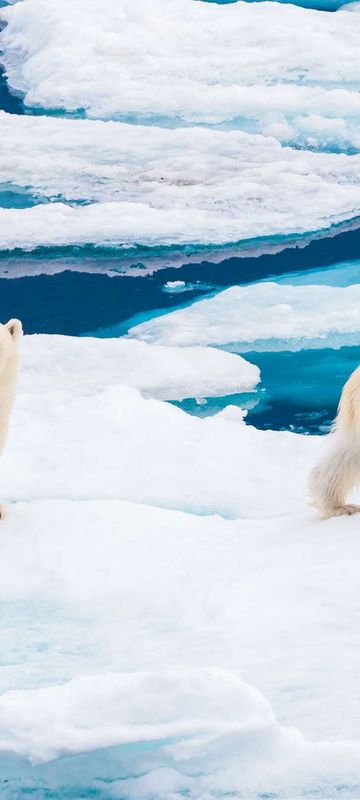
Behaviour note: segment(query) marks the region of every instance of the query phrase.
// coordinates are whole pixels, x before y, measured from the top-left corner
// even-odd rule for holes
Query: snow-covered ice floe
[[[244,350],[260,348],[269,349],[278,349],[280,341],[282,348],[299,348],[319,345],[326,346],[330,340],[339,345],[339,335],[342,343],[346,343],[345,336],[357,337],[360,330],[360,284],[343,287],[336,287],[320,285],[288,285],[270,282],[232,287],[212,297],[203,299],[190,306],[140,324],[129,331],[131,336],[156,344],[234,346]]]
[[[229,386],[254,388],[259,379],[258,369],[237,356],[210,350],[208,354],[198,349],[150,348],[143,343],[58,337],[24,337],[24,357],[17,414],[27,417],[29,406],[34,417],[34,426],[25,426],[26,445],[22,445],[19,436],[19,419],[14,422],[7,460],[15,467],[21,446],[22,471],[20,476],[10,470],[3,476],[2,490],[6,497],[55,497],[80,499],[96,497],[128,500],[203,514],[220,512],[226,516],[263,516],[274,511],[282,494],[284,482],[289,483],[286,436],[292,441],[292,434],[264,434],[242,424],[242,412],[238,410],[231,424],[224,418],[198,419],[154,398],[173,398],[205,393],[220,394]],[[244,469],[253,476],[268,472],[265,461],[270,460],[274,442],[278,442],[278,461],[268,478],[269,488],[259,505],[257,481],[243,483],[241,476]],[[302,480],[299,472],[299,486],[288,493],[287,508],[302,506]],[[255,442],[262,440],[267,455],[263,465],[259,465]],[[49,439],[58,456],[54,464],[52,453],[42,444]],[[42,476],[31,465],[37,462]],[[303,448],[312,449],[304,438]],[[220,372],[215,379],[213,368]],[[174,375],[178,371],[178,386]]]
[[[183,797],[185,793],[195,798],[223,796],[236,791],[236,797],[251,797],[270,790],[283,797],[285,792],[331,786],[333,782],[342,782],[348,790],[358,787],[354,775],[360,767],[360,748],[357,743],[310,743],[297,730],[280,726],[270,706],[259,692],[236,676],[223,669],[201,669],[158,673],[106,674],[102,676],[81,676],[63,685],[30,691],[13,691],[0,698],[0,764],[6,752],[30,758],[34,765],[61,756],[65,769],[77,770],[77,782],[89,769],[89,762],[74,755],[107,747],[113,748],[107,766],[112,778],[110,782],[105,767],[96,780],[98,792],[102,787],[108,798],[128,798]],[[43,771],[35,766],[29,773],[41,777]],[[66,755],[71,755],[73,764],[67,762]]]
[[[231,674],[213,668],[186,672],[165,671],[161,674],[141,672],[77,677],[67,684],[30,691],[11,691],[0,698],[0,713],[2,725],[0,735],[0,751],[8,750],[29,757],[35,761],[49,760],[60,755],[137,742],[155,741],[159,749],[167,739],[164,751],[186,760],[201,755],[218,740],[229,734],[246,738],[258,728],[260,733],[275,728],[275,719],[270,707],[259,693]]]
[[[297,141],[306,145],[359,146],[358,124],[360,111],[358,57],[360,38],[360,15],[339,11],[334,14],[274,3],[250,4],[241,2],[223,5],[183,0],[157,0],[150,4],[145,0],[104,0],[100,7],[96,0],[78,0],[75,8],[72,0],[52,0],[50,10],[48,0],[24,0],[1,11],[1,16],[8,24],[0,38],[4,62],[11,87],[24,94],[27,105],[49,108],[55,107],[75,111],[82,108],[91,117],[169,118],[181,121],[215,123],[229,122],[277,136],[282,141]]]
[[[255,238],[260,229],[263,236],[291,232],[308,232],[312,224],[315,231],[323,225],[348,219],[350,213],[342,209],[348,208],[349,195],[347,186],[342,186],[339,193],[342,197],[339,203],[342,211],[334,212],[334,203],[329,200],[329,214],[324,216],[322,208],[319,217],[311,223],[307,215],[302,223],[301,216],[295,221],[291,208],[272,212],[269,207],[252,215],[252,199],[247,196],[244,200],[243,216],[237,219],[234,206],[229,202],[229,217],[210,205],[202,209],[192,205],[158,208],[144,202],[107,202],[73,208],[61,203],[41,204],[25,209],[0,209],[0,250],[11,250],[16,249],[31,250],[41,247],[91,244],[127,248],[133,245],[157,246],[164,245],[219,245],[238,242],[242,239]],[[354,216],[359,217],[360,200],[356,199],[356,204],[351,205]],[[360,189],[355,186],[352,191],[360,199]]]
[[[43,336],[25,337],[22,370],[8,448],[2,459],[1,497],[8,502],[8,516],[1,526],[0,584],[2,656],[0,680],[0,766],[5,800],[27,792],[70,787],[74,797],[93,793],[102,798],[213,797],[232,792],[245,799],[269,791],[283,798],[314,793],[326,798],[337,784],[355,798],[360,782],[359,701],[357,687],[358,519],[319,520],[306,502],[306,475],[327,445],[326,439],[272,431],[262,432],[245,425],[240,409],[229,408],[213,418],[197,419],[154,397],[172,395],[172,368],[185,390],[197,360],[198,386],[209,380],[208,370],[226,368],[245,370],[243,359],[209,350],[208,362],[196,349],[171,350],[174,367],[169,367],[169,349],[132,341],[99,341]],[[344,682],[344,652],[352,652]],[[258,374],[243,372],[253,382]]]
[[[259,368],[240,357],[211,348],[197,347],[183,348],[156,346],[130,339],[100,339],[57,336],[35,335],[24,339],[22,384],[26,392],[39,393],[50,388],[57,391],[90,395],[121,384],[138,388],[143,396],[169,400],[200,396],[217,396],[231,393],[252,391],[260,380]]]
[[[360,212],[360,156],[304,152],[281,146],[276,139],[237,131],[216,131],[194,128],[172,130],[110,122],[18,116],[0,112],[0,132],[2,144],[0,159],[1,182],[8,186],[22,187],[40,204],[26,209],[0,208],[0,249],[31,248],[43,245],[65,245],[93,243],[103,245],[224,244],[255,237],[315,231],[358,216]],[[46,206],[42,202],[45,198],[53,201]]]

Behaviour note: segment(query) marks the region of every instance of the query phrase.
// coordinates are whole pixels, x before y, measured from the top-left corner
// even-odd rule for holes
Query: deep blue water
[[[0,317],[17,316],[22,318],[27,332],[59,333],[79,335],[97,331],[103,336],[103,329],[118,326],[118,334],[126,332],[128,320],[136,315],[156,316],[157,312],[188,304],[201,297],[227,287],[267,279],[275,279],[313,283],[325,282],[334,285],[358,282],[360,273],[360,227],[330,237],[318,238],[305,245],[299,244],[286,247],[280,252],[270,252],[254,256],[238,254],[220,261],[194,260],[189,254],[188,261],[180,266],[169,265],[165,256],[159,256],[151,274],[146,251],[144,259],[138,253],[132,262],[127,260],[125,269],[120,251],[88,247],[43,249],[29,254],[18,251],[11,253],[0,252],[0,276],[7,274],[8,278],[0,277]],[[164,292],[164,284],[169,281],[183,280],[191,288],[184,294]],[[112,272],[113,278],[105,274],[95,274],[94,269]],[[30,276],[35,269],[44,274]],[[85,272],[74,271],[80,264]]]
[[[25,110],[23,102],[21,99],[10,92],[8,87],[4,70],[1,66],[1,50],[0,52],[0,109],[12,114],[24,114]]]
[[[360,227],[315,239],[309,243],[299,240],[258,242],[253,254],[248,254],[245,242],[234,255],[233,249],[219,248],[210,255],[186,248],[175,255],[171,248],[159,248],[157,252],[140,247],[132,253],[88,247],[43,249],[32,253],[0,253],[0,318],[21,317],[26,332],[105,336],[124,335],[132,324],[193,302],[206,295],[230,286],[274,278],[291,282],[309,283],[314,282],[344,285],[358,281],[360,258]],[[246,358],[261,367],[262,381],[257,393],[205,401],[199,404],[193,399],[180,404],[189,412],[202,415],[216,412],[231,402],[248,407],[248,420],[260,428],[288,428],[313,433],[327,431],[335,412],[341,385],[360,359],[359,346],[345,346],[337,350],[328,348],[293,352],[246,353]],[[12,114],[56,114],[68,116],[65,112],[26,108],[21,98],[10,93],[4,72],[0,70],[0,108]],[[40,201],[24,188],[0,183],[0,207],[26,208]],[[335,0],[299,0],[298,5],[333,10],[344,4]],[[187,291],[179,295],[164,291],[164,283],[176,280],[185,281]],[[209,0],[209,2],[232,2],[236,0]],[[81,109],[75,116],[82,116]]]
[[[19,252],[0,254],[0,274],[14,275],[37,269],[44,273],[58,271],[54,274],[0,278],[0,318],[21,317],[26,332],[105,336],[124,335],[133,324],[189,303],[227,287],[271,278],[292,283],[326,283],[332,285],[347,285],[359,281],[360,257],[360,227],[326,238],[318,238],[303,246],[302,242],[285,247],[281,252],[269,252],[254,256],[238,254],[217,262],[202,260],[198,262],[189,255],[188,262],[180,266],[167,265],[165,256],[158,255],[154,272],[150,272],[147,251],[143,259],[137,254],[133,268],[128,260],[125,269],[120,252],[89,247],[43,250],[29,254]],[[214,413],[230,402],[249,407],[248,421],[261,428],[287,428],[311,433],[326,432],[334,416],[342,384],[360,360],[360,346],[345,346],[338,349],[328,348],[295,352],[246,352],[245,357],[260,367],[263,381],[255,394],[209,400],[201,405],[190,399],[181,404],[190,413],[202,414]],[[176,280],[183,280],[189,290],[181,294],[164,291],[164,283]],[[111,272],[112,276],[90,272],[99,268]],[[80,263],[87,272],[74,271]]]

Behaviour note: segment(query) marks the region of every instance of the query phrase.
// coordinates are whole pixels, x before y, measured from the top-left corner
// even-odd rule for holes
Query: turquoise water
[[[19,316],[27,333],[59,333],[79,336],[92,335],[104,337],[125,335],[131,325],[193,302],[230,286],[271,279],[282,282],[306,284],[317,283],[343,287],[358,282],[360,259],[360,227],[316,239],[308,243],[300,239],[275,238],[251,243],[243,243],[236,248],[214,248],[211,254],[204,248],[136,248],[124,251],[90,247],[44,248],[32,253],[0,253],[0,319]],[[326,432],[334,416],[342,383],[360,359],[360,350],[356,341],[333,341],[330,346],[292,352],[286,351],[286,342],[281,343],[279,352],[246,352],[246,358],[261,367],[262,382],[255,394],[200,401],[188,400],[181,404],[187,411],[200,415],[216,413],[229,403],[247,407],[249,421],[261,428],[285,428],[312,433]],[[27,208],[39,202],[29,188],[0,183],[0,208]],[[69,114],[26,108],[21,98],[10,93],[4,72],[0,70],[0,108],[12,114]],[[321,9],[334,10],[344,4],[335,0],[299,0],[299,5]],[[165,290],[166,281],[185,281],[185,293],[172,293]],[[74,116],[84,116],[80,109]]]
[[[15,184],[5,183],[0,183],[0,208],[15,208],[19,209],[32,207],[42,202],[47,202],[39,198],[34,196],[31,191],[19,186]]]
[[[272,353],[246,353],[246,358],[261,368],[262,380],[256,392],[240,395],[232,395],[222,398],[189,399],[179,403],[174,403],[188,412],[200,416],[204,416],[217,413],[230,403],[248,409],[247,421],[259,428],[266,429],[292,430],[301,433],[315,434],[328,432],[336,412],[339,397],[343,383],[360,363],[360,346],[352,347],[345,346],[337,350],[326,348],[319,350],[302,350],[295,353],[287,351]]]

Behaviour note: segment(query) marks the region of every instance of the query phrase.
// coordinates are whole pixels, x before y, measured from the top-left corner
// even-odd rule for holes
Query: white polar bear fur
[[[0,453],[3,449],[6,441],[8,431],[10,415],[15,396],[16,381],[19,364],[19,345],[22,334],[22,325],[19,320],[13,319],[5,324],[0,324]],[[0,518],[4,516],[4,508],[0,504]]]
[[[346,514],[348,515],[360,512],[360,506],[346,503],[347,494],[360,482],[360,366],[352,374],[344,386],[340,400],[338,412],[333,431],[330,435],[331,445],[327,453],[318,466],[312,471],[309,481],[309,490],[313,503],[324,517]]]

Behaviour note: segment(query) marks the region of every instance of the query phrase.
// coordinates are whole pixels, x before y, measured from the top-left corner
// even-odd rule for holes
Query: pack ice
[[[276,139],[237,131],[216,131],[194,128],[172,130],[110,122],[18,116],[0,112],[1,151],[0,155],[1,189],[20,188],[34,199],[35,207],[22,209],[0,208],[0,248],[10,250],[15,248],[32,249],[45,245],[68,245],[93,243],[98,245],[225,244],[262,235],[301,233],[328,227],[342,221],[354,218],[360,211],[360,156],[326,153],[303,152],[281,146]]]
[[[307,472],[327,444],[326,440],[283,432],[261,432],[244,424],[240,410],[229,408],[213,418],[197,419],[157,398],[175,396],[167,348],[130,340],[92,340],[42,336],[25,338],[22,373],[7,454],[3,457],[2,496],[8,503],[8,516],[1,529],[0,591],[3,639],[0,708],[0,762],[6,800],[13,797],[14,786],[44,796],[50,785],[55,797],[91,791],[101,798],[218,797],[233,792],[246,799],[268,791],[283,798],[296,795],[325,797],[335,783],[357,796],[360,761],[356,667],[358,584],[357,565],[358,519],[319,521],[306,503],[305,482]],[[257,383],[256,370],[234,355],[193,347],[172,350],[173,370],[179,372],[178,395],[187,392],[197,362],[197,391],[207,390],[215,365],[219,392],[231,376],[241,384]],[[344,652],[352,651],[344,683]]]
[[[209,124],[226,123],[277,136],[280,140],[323,146],[324,140],[335,146],[350,144],[354,135],[358,143],[359,99],[358,51],[360,40],[360,16],[342,10],[332,13],[263,2],[260,7],[244,2],[221,5],[190,0],[155,0],[150,4],[145,0],[104,0],[101,6],[94,0],[78,0],[75,7],[72,0],[52,0],[50,10],[47,0],[24,0],[1,10],[1,16],[8,24],[0,38],[4,61],[11,86],[24,94],[27,105],[83,112],[90,117],[165,120]]]
[[[294,234],[323,229],[359,217],[359,104],[357,60],[360,41],[360,14],[340,10],[333,14],[274,3],[252,4],[241,2],[222,5],[191,0],[157,1],[105,0],[100,9],[97,2],[61,0],[25,0],[0,9],[0,18],[6,24],[0,35],[1,58],[12,90],[23,94],[26,106],[40,112],[55,109],[92,120],[0,114],[2,185],[21,187],[35,200],[34,208],[0,209],[0,248],[5,249],[94,244],[113,247],[177,245],[220,246],[262,236]]]

